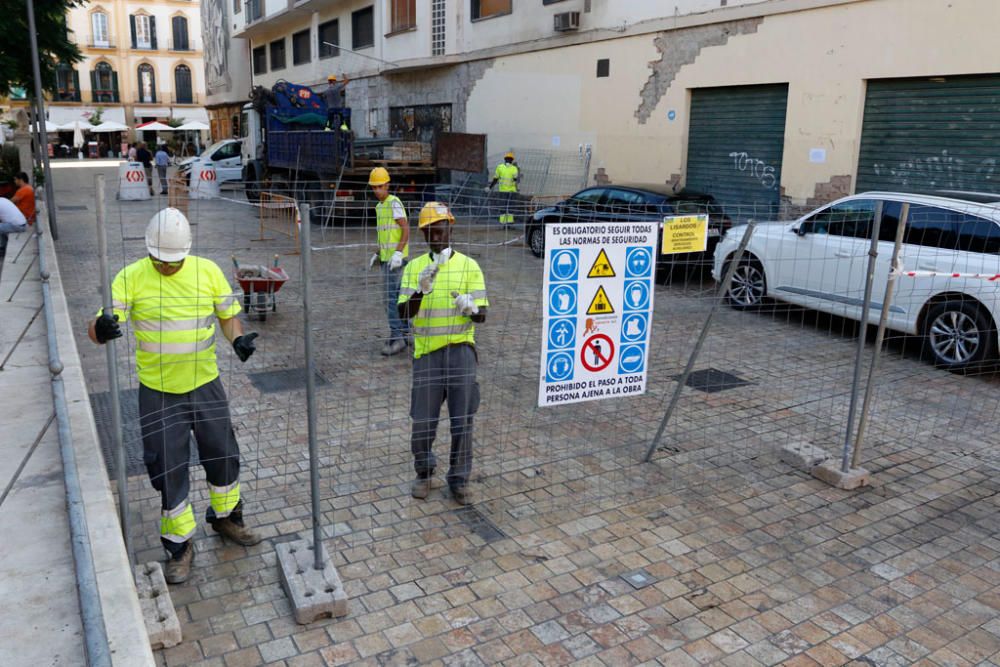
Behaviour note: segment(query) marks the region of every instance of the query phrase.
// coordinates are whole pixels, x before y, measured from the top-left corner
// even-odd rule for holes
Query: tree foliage
[[[9,95],[12,87],[24,87],[33,97],[34,87],[26,0],[0,0],[0,95]],[[83,59],[79,49],[69,38],[66,22],[67,11],[84,3],[80,0],[34,0],[35,19],[43,90],[54,92],[56,88],[55,70],[58,63],[73,64]]]

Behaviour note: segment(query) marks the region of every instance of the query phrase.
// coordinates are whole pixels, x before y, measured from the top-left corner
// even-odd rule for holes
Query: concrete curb
[[[105,468],[78,350],[73,335],[73,326],[63,288],[58,260],[52,243],[45,243],[46,249],[60,356],[64,365],[63,378],[74,445],[77,451],[79,473],[105,622],[114,666],[130,667],[155,664],[129,562],[125,551],[115,502]]]

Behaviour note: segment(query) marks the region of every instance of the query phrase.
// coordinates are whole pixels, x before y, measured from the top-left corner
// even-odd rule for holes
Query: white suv
[[[754,308],[767,297],[857,320],[861,319],[869,249],[877,202],[882,201],[883,209],[869,323],[878,324],[902,202],[911,204],[900,256],[903,271],[915,274],[900,276],[889,311],[888,328],[922,336],[936,364],[956,370],[977,366],[997,355],[997,324],[1000,320],[1000,280],[970,277],[974,274],[989,276],[1000,274],[1000,195],[950,192],[948,197],[882,192],[869,192],[840,199],[791,222],[771,222],[758,224],[726,296],[734,308]],[[732,227],[716,248],[712,276],[720,282],[746,227]]]

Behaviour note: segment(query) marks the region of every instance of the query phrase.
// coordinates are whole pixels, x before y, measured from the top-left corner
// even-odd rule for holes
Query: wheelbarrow
[[[234,277],[243,292],[243,310],[251,317],[255,314],[260,321],[266,321],[268,312],[277,312],[276,294],[289,277],[285,270],[277,265],[278,258],[276,254],[274,266],[270,267],[255,265],[240,266],[235,257],[233,257],[234,271]]]

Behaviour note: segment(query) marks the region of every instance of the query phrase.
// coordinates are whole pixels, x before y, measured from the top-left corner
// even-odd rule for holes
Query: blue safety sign
[[[622,320],[621,339],[624,342],[645,342],[648,328],[648,314],[645,312],[628,313]]]
[[[624,285],[623,298],[625,311],[636,310],[647,310],[650,303],[650,290],[648,281],[644,280],[625,280]]]
[[[653,266],[652,258],[652,254],[649,248],[644,246],[638,247],[628,247],[626,253],[626,278],[644,278],[649,277]]]
[[[644,369],[645,363],[645,345],[641,344],[624,345],[620,351],[619,362],[619,373],[626,374],[631,374],[640,372]]]
[[[559,349],[572,348],[575,343],[576,320],[573,318],[550,319],[548,326],[548,333],[549,349]]]
[[[550,261],[550,280],[555,282],[562,281],[576,280],[578,275],[579,261],[579,249],[562,249],[553,252]]]
[[[577,305],[577,284],[557,284],[549,286],[549,317],[557,317],[575,314]]]
[[[573,373],[574,362],[572,353],[567,351],[549,353],[547,358],[545,382],[563,382],[572,379]]]

